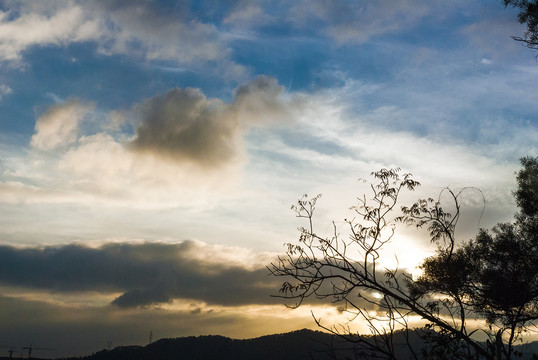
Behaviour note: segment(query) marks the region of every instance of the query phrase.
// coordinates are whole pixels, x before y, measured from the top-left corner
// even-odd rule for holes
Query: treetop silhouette
[[[288,252],[269,268],[273,275],[285,277],[278,296],[293,302],[287,306],[298,307],[309,297],[333,302],[354,321],[367,325],[373,337],[354,333],[349,324],[326,324],[314,315],[314,319],[320,327],[353,343],[358,352],[379,358],[398,359],[405,353],[405,358],[452,359],[514,359],[518,354],[513,346],[538,318],[538,219],[537,202],[533,199],[538,199],[538,158],[522,158],[523,169],[517,173],[518,188],[514,194],[520,210],[512,222],[499,224],[490,231],[482,229],[473,239],[462,241],[456,238],[455,232],[460,215],[460,199],[464,191],[455,192],[447,188],[441,192],[450,199],[449,204],[440,197],[420,200],[410,206],[401,206],[398,201],[402,191],[412,191],[420,184],[409,174],[401,174],[400,169],[385,169],[372,173],[375,182],[370,184],[371,193],[357,198],[357,205],[351,208],[356,213],[353,219],[345,220],[347,232],[333,223],[332,235],[327,237],[318,235],[315,228],[314,213],[320,195],[312,198],[302,197],[293,208],[298,217],[306,221],[306,226],[299,228],[300,234],[298,244],[288,244]],[[436,253],[421,262],[422,275],[414,278],[401,269],[379,269],[380,252],[386,244],[397,237],[396,223],[428,228],[431,241],[437,245]],[[423,328],[415,329],[410,319],[417,316],[422,319]],[[402,331],[408,336],[398,336],[399,342],[395,342],[394,333]],[[419,345],[411,339],[416,333],[422,338]],[[453,211],[446,212],[447,204]]]

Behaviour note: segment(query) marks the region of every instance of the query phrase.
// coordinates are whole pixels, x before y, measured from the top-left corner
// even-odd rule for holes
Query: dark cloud
[[[175,298],[196,299],[210,304],[231,305],[280,303],[269,296],[278,289],[279,280],[269,277],[263,263],[256,269],[247,269],[237,265],[225,265],[222,261],[213,263],[210,259],[198,260],[188,257],[198,248],[195,243],[187,241],[179,244],[148,243],[140,244],[108,244],[98,248],[89,248],[77,245],[22,249],[6,246],[0,246],[0,284],[8,286],[18,286],[60,292],[70,292],[93,291],[103,293],[117,291],[124,292],[112,302],[119,307],[134,307],[169,302]]]
[[[0,295],[0,338],[19,349],[29,344],[56,349],[50,356],[60,356],[88,354],[106,347],[107,342],[112,341],[114,346],[146,343],[152,328],[155,338],[208,333],[227,333],[242,337],[249,337],[313,325],[311,317],[290,313],[287,321],[282,321],[285,300],[278,298],[271,298],[270,294],[277,294],[281,283],[287,279],[268,276],[267,263],[247,268],[226,262],[224,256],[218,259],[212,258],[219,250],[190,240],[175,244],[153,243],[109,243],[95,249],[77,245],[53,246],[38,248],[17,248],[0,245],[0,285],[7,289],[19,287],[14,296]],[[341,303],[332,304],[326,299],[310,299],[307,304],[341,305]],[[122,292],[110,303],[102,303],[110,292]],[[358,298],[359,303],[369,309],[376,309],[372,304]],[[151,306],[170,302],[178,299],[170,309],[163,306]],[[80,303],[76,300],[88,296],[88,300]],[[39,290],[47,293],[42,294],[27,290]],[[248,308],[259,308],[250,314]],[[273,308],[267,304],[282,305]],[[260,262],[252,258],[252,263]]]
[[[132,142],[133,149],[159,154],[178,161],[189,161],[206,166],[213,166],[228,162],[237,156],[237,143],[239,139],[237,122],[226,115],[226,107],[221,101],[207,98],[197,89],[173,89],[162,95],[150,99],[142,106],[142,124],[138,127],[136,139]]]
[[[225,103],[217,99],[209,99],[198,89],[189,88],[183,89],[175,88],[149,99],[136,109],[141,113],[141,122],[136,131],[136,138],[129,144],[133,150],[162,156],[180,162],[187,162],[210,168],[221,166],[237,160],[244,152],[243,136],[252,126],[262,126],[292,120],[292,113],[300,107],[301,101],[299,97],[286,98],[284,89],[273,77],[259,76],[253,80],[237,88],[234,92],[234,99],[232,103]]]
[[[161,303],[170,302],[172,298],[173,294],[167,291],[166,286],[163,287],[158,285],[148,289],[138,289],[126,292],[117,298],[111,303],[120,307],[132,307],[150,305],[156,303]]]
[[[132,244],[128,243],[116,243],[106,244],[98,248],[90,248],[78,245],[69,245],[39,248],[25,248],[21,249],[8,246],[0,246],[0,285],[21,287],[62,293],[89,292],[107,293],[114,292],[123,293],[112,301],[113,305],[123,308],[141,307],[172,302],[175,299],[191,299],[213,305],[233,306],[255,304],[294,304],[294,299],[286,300],[270,295],[279,295],[278,290],[284,281],[294,281],[290,278],[270,276],[269,271],[266,267],[270,263],[263,263],[248,269],[236,264],[227,264],[225,259],[211,259],[219,252],[208,250],[207,245],[190,241],[175,244],[153,243]],[[325,300],[312,297],[306,299],[309,304],[325,304]],[[332,293],[332,286],[328,281],[321,290],[328,294]],[[358,295],[357,303],[375,310],[375,306],[361,300]],[[377,277],[382,278],[385,274],[380,270]],[[206,253],[200,256],[201,251]]]
[[[312,320],[308,315],[283,322],[281,315],[285,309],[279,308],[277,316],[266,310],[258,316],[236,311],[214,310],[192,306],[181,311],[169,311],[157,308],[140,308],[135,311],[125,311],[115,306],[64,306],[60,304],[0,295],[0,337],[4,346],[13,346],[15,351],[22,351],[23,347],[29,346],[55,349],[47,351],[36,351],[34,355],[38,357],[60,357],[88,355],[109,346],[147,345],[150,329],[153,333],[153,340],[202,334],[224,334],[234,337],[247,338],[273,333],[288,331],[314,325]],[[0,349],[0,356],[8,356],[8,348]],[[27,356],[26,349],[23,356]]]

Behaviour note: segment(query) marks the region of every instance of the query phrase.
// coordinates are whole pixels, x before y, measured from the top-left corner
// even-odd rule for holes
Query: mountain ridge
[[[357,356],[351,344],[334,335],[316,330],[302,329],[286,333],[274,334],[248,339],[234,339],[219,335],[190,336],[186,337],[161,339],[145,346],[126,347],[100,351],[90,356],[80,358],[76,360],[175,360],[179,359],[196,360],[287,360],[318,360],[341,359],[369,359],[372,352],[366,352]],[[524,354],[520,359],[531,359],[533,353],[538,354],[538,342],[527,343],[515,347]],[[402,354],[408,353],[401,333],[396,332],[395,337],[395,343],[401,342]],[[419,346],[418,335],[412,342]]]
[[[125,346],[120,346],[110,350],[102,350],[90,355],[79,357],[60,358],[63,360],[202,360],[318,360],[341,359],[370,359],[371,352],[360,354],[354,352],[351,344],[333,335],[321,331],[302,329],[286,333],[274,334],[246,339],[235,339],[219,335],[206,335],[171,338],[163,338],[144,346],[137,345]],[[533,354],[538,354],[538,341],[515,347],[524,354],[521,360],[531,359]],[[404,359],[407,349],[402,345],[402,354]],[[400,334],[396,333],[395,338],[397,342]],[[0,360],[9,359],[0,356]]]

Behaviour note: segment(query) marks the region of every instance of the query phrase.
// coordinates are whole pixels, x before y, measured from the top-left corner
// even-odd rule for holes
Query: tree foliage
[[[515,36],[513,38],[526,44],[526,46],[532,49],[538,50],[538,1],[534,0],[503,0],[505,6],[511,6],[520,10],[518,17],[518,21],[522,24],[527,24],[527,30],[523,37],[519,37]]]
[[[513,359],[517,354],[513,347],[523,332],[538,321],[538,217],[534,202],[528,199],[538,196],[538,158],[523,158],[523,168],[517,175],[518,188],[514,195],[521,210],[513,222],[500,224],[490,231],[482,230],[471,240],[457,242],[455,232],[460,213],[459,199],[463,194],[446,189],[441,193],[452,202],[451,212],[446,211],[441,198],[421,200],[410,206],[398,206],[398,200],[402,191],[411,191],[420,185],[409,173],[401,175],[399,169],[383,169],[372,174],[376,182],[370,185],[371,197],[364,196],[357,198],[357,205],[352,208],[356,216],[346,221],[347,237],[334,222],[331,236],[319,236],[315,228],[313,218],[319,195],[313,198],[303,196],[293,208],[298,217],[306,220],[307,226],[300,228],[299,244],[288,244],[287,254],[269,268],[273,275],[286,277],[278,295],[294,302],[289,306],[298,307],[308,298],[326,299],[338,304],[341,310],[350,315],[349,320],[367,324],[373,336],[365,336],[354,333],[348,324],[326,324],[314,317],[319,326],[352,342],[361,353],[375,354],[374,358],[397,359],[404,353],[406,358],[497,359]],[[435,255],[425,259],[420,266],[423,274],[415,278],[400,269],[380,269],[379,260],[382,248],[395,237],[395,229],[398,222],[428,229],[432,242],[438,246]],[[414,316],[422,319],[423,328],[414,328],[410,321]],[[412,339],[418,335],[421,339],[420,346]],[[403,341],[394,342],[396,332]]]
[[[521,211],[521,214],[528,216],[535,216],[538,212],[538,158],[525,157],[520,160],[524,168],[518,172],[516,179],[517,179],[518,187],[514,194],[516,202]]]

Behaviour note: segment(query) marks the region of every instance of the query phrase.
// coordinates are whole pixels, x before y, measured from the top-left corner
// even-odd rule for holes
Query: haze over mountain
[[[241,340],[232,339],[227,337],[212,335],[193,337],[185,337],[170,339],[162,339],[145,346],[123,346],[108,350],[102,350],[91,355],[73,358],[67,358],[63,360],[175,360],[179,359],[198,360],[319,360],[340,359],[375,359],[370,351],[353,351],[353,345],[327,333],[304,329],[288,333],[271,335],[256,338]],[[517,346],[517,350],[522,351],[522,360],[530,359],[533,353],[538,355],[538,341],[524,346]],[[402,333],[396,335],[394,341],[401,344],[401,354],[409,354]],[[419,350],[421,343],[417,336],[412,336],[412,344]]]

